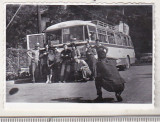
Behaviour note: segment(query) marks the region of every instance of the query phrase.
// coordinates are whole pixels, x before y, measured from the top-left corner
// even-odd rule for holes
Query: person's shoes
[[[95,81],[95,77],[94,78],[93,76],[92,81]]]
[[[120,93],[115,93],[115,97],[116,96],[118,102],[119,102],[123,101],[122,96],[121,98]]]
[[[51,84],[53,82],[49,81],[48,84]]]
[[[96,78],[92,77],[88,80],[93,81],[95,81],[95,79]]]
[[[46,83],[47,84],[51,81],[47,80]]]
[[[103,100],[102,96],[98,96],[94,101],[103,101]]]
[[[87,80],[91,80],[88,78],[84,78],[84,80],[89,81]]]
[[[32,80],[32,83],[35,83],[35,80]]]
[[[75,78],[74,82],[78,82],[77,78],[76,80]]]

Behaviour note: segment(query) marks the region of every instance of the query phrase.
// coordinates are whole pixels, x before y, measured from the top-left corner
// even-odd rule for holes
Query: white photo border
[[[117,115],[155,115],[160,114],[160,111],[158,111],[160,108],[160,103],[156,100],[160,99],[160,96],[157,95],[160,90],[158,88],[160,87],[158,74],[159,69],[157,63],[159,60],[158,52],[160,52],[158,46],[159,48],[160,44],[158,44],[159,37],[158,32],[160,26],[157,25],[160,25],[157,21],[158,21],[160,17],[160,13],[158,16],[158,11],[160,6],[159,2],[155,2],[155,1],[147,3],[145,0],[136,0],[136,2],[127,2],[127,0],[123,2],[118,2],[108,3],[102,1],[98,2],[99,1],[83,2],[83,1],[79,3],[71,2],[67,1],[69,2],[55,2],[57,3],[49,2],[42,2],[42,0],[39,4],[38,2],[32,3],[31,1],[27,2],[8,2],[6,1],[1,4],[1,9],[3,8],[4,9],[0,11],[2,13],[3,17],[0,19],[2,27],[0,33],[3,38],[0,42],[1,48],[0,49],[2,53],[0,56],[3,57],[0,61],[3,65],[3,68],[1,69],[0,70],[2,77],[0,77],[0,87],[1,91],[0,96],[0,116],[54,116],[101,116],[112,115],[110,116]],[[6,24],[5,20],[6,16],[5,5],[8,4],[21,4],[19,3],[26,4],[36,4],[45,5],[49,4],[58,5],[78,5],[76,4],[85,5],[152,5],[153,7],[153,19],[152,23],[153,25],[153,55],[154,55],[152,67],[152,104],[109,104],[107,103],[106,105],[102,104],[94,103],[95,104],[68,103],[6,103],[6,82],[5,78],[6,60],[5,54],[6,56],[6,40],[5,42],[6,36],[6,31],[5,33]],[[2,102],[1,100],[2,97]]]

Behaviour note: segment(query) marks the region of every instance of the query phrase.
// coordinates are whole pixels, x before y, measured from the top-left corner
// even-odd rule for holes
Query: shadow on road
[[[136,75],[140,75],[142,79],[143,78],[152,78],[152,73],[147,73],[149,74],[138,74]]]
[[[145,66],[152,65],[151,61],[150,63],[143,63],[137,62],[139,63],[132,64],[132,66]]]
[[[12,95],[16,94],[19,90],[18,88],[12,88],[9,92],[10,95]]]
[[[51,99],[51,101],[64,102],[68,102],[75,103],[73,102],[78,103],[112,103],[117,101],[114,101],[114,98],[102,98],[104,99],[100,101],[90,100],[85,100],[81,98],[83,97],[74,97],[70,98],[61,98],[55,99]]]

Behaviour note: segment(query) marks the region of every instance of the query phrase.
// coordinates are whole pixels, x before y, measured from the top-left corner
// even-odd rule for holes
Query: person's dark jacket
[[[65,49],[67,50],[63,50],[61,53],[61,57],[62,61],[71,60],[71,50],[69,49]]]
[[[110,92],[121,91],[123,91],[124,87],[124,84],[125,82],[121,77],[116,67],[117,66],[115,66],[110,62],[112,61],[107,60],[107,58],[106,58],[102,60],[100,60],[98,61],[96,67],[97,65],[97,80],[100,80],[102,84],[102,87],[106,90]]]
[[[98,56],[98,59],[102,59],[106,58],[106,54],[108,51],[109,50],[105,47],[101,45],[102,46],[95,46],[96,51]]]

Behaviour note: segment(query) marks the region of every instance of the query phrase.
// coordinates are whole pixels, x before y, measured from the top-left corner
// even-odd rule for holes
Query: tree
[[[19,43],[20,44],[25,48],[26,48],[26,43],[25,38],[27,34],[37,33],[37,17],[36,6],[26,5],[27,6],[22,6],[21,8],[15,16],[15,17],[12,22],[8,27],[6,31],[7,38],[6,39],[9,45],[7,46],[12,47],[17,47]],[[16,10],[18,9],[19,5],[7,5],[6,18],[6,20],[7,26],[8,24],[13,16],[14,16]]]
[[[152,6],[147,5],[145,6],[102,6],[96,5],[98,6],[92,5],[69,5],[65,6],[59,5],[39,5],[40,11],[44,11],[43,15],[47,16],[51,20],[50,24],[54,24],[65,21],[72,20],[98,20],[114,25],[119,24],[119,21],[122,21],[128,24],[130,28],[130,35],[134,43],[136,52],[140,53],[143,52],[151,52],[152,50]],[[27,34],[31,34],[38,33],[37,14],[37,5],[33,6],[34,5],[23,5],[6,31],[7,33],[7,45],[9,45],[9,47],[15,47],[19,44],[23,45],[24,48],[26,48],[26,40],[25,38]],[[19,6],[20,5],[7,5],[6,14],[6,24],[8,24],[15,13]]]

